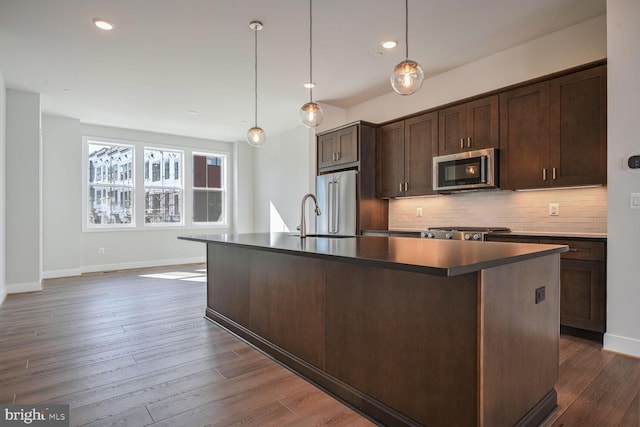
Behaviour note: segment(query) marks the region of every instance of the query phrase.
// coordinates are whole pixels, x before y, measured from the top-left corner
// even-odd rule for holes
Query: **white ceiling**
[[[43,112],[78,118],[81,122],[230,141],[243,141],[247,130],[253,125],[254,103],[253,81],[254,35],[248,24],[255,19],[262,21],[265,29],[258,33],[258,124],[271,136],[298,126],[298,110],[308,99],[308,90],[301,85],[308,79],[309,21],[309,2],[304,0],[0,0],[0,68],[8,88],[40,93]],[[428,77],[538,37],[604,14],[606,0],[409,0],[409,57],[421,63]],[[400,0],[316,0],[313,5],[313,30],[314,100],[346,108],[391,91],[388,77],[394,65],[404,58],[404,2]],[[96,29],[91,22],[95,16],[112,20],[117,28],[108,33]],[[394,39],[400,42],[397,48],[377,57],[382,40]]]

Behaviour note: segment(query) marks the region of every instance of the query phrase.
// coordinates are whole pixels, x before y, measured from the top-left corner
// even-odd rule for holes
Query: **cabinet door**
[[[560,323],[563,325],[601,333],[605,332],[605,279],[605,268],[603,262],[562,259],[561,264],[561,301],[560,305],[561,319]]]
[[[550,80],[550,159],[552,186],[565,186],[599,184],[606,184],[607,170],[606,103],[606,66],[601,66]]]
[[[438,155],[443,155],[456,153],[467,150],[466,147],[467,108],[467,104],[461,104],[438,111],[439,132],[438,143]]]
[[[499,185],[501,189],[520,189],[545,187],[549,185],[550,174],[548,170],[549,146],[549,89],[548,82],[543,82],[501,93],[500,98],[500,181]]]
[[[432,182],[432,178],[433,164],[432,160],[437,151],[437,142],[438,134],[437,129],[438,117],[436,111],[406,120],[404,125],[405,133],[404,166],[404,172],[405,180],[408,184],[405,196],[416,196],[421,195],[434,194]]]
[[[319,136],[317,140],[317,157],[318,169],[329,166],[333,165],[335,161],[336,145],[336,140],[337,132],[332,132],[327,134]]]
[[[336,132],[336,164],[341,164],[355,162],[358,160],[358,126],[353,126]]]
[[[399,121],[378,128],[376,142],[376,161],[377,165],[376,176],[377,183],[376,187],[377,191],[377,197],[395,197],[403,195],[404,175],[404,121]]]
[[[494,95],[467,103],[467,128],[465,144],[465,150],[474,150],[488,148],[497,148],[499,145],[499,99],[498,95]]]

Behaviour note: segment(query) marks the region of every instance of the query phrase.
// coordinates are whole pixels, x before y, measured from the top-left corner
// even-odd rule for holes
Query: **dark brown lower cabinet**
[[[534,243],[564,245],[569,246],[569,251],[561,254],[561,283],[560,322],[562,332],[601,342],[606,331],[606,241],[602,239],[595,239],[536,237],[525,237],[517,236],[489,236],[489,241],[498,241],[520,243]]]
[[[208,272],[206,316],[383,425],[398,427],[440,426],[508,426],[537,427],[557,406],[558,340],[559,254],[553,254],[448,277],[398,268],[340,261],[340,257],[306,256],[228,244],[207,243]],[[543,304],[534,303],[532,296],[541,283],[546,284],[546,299]]]

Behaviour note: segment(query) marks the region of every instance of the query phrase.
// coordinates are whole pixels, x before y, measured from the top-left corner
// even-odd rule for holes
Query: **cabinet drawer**
[[[522,236],[515,237],[499,236],[495,235],[487,236],[487,241],[497,242],[518,243],[530,243],[535,244],[540,243],[539,238],[535,237],[520,237]]]
[[[568,259],[603,261],[605,260],[605,242],[600,242],[577,240],[545,239],[541,239],[539,243],[546,244],[566,245],[570,247],[568,252],[561,253],[561,258]]]

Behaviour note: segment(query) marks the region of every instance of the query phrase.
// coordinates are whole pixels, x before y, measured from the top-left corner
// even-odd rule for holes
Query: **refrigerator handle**
[[[334,182],[329,180],[328,185],[328,189],[327,200],[328,208],[326,213],[328,217],[327,219],[328,223],[328,233],[333,233],[333,223],[334,219],[333,210],[333,203],[334,195],[333,197],[334,189]]]
[[[330,231],[334,234],[337,234],[339,230],[339,205],[340,197],[339,193],[340,187],[340,182],[333,182],[335,187],[333,191],[332,209],[333,221],[333,227]]]

